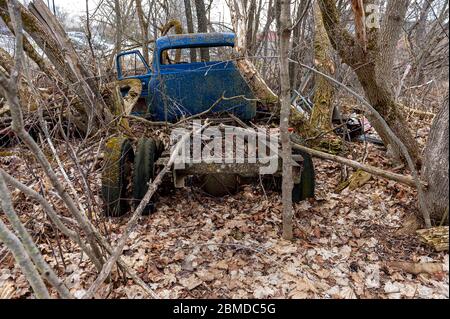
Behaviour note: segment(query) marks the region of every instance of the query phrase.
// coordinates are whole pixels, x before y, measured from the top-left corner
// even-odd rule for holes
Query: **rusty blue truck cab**
[[[170,52],[188,52],[192,49],[208,48],[210,50],[220,50],[234,47],[235,37],[234,33],[201,33],[197,34],[172,35],[161,37],[156,40],[151,67],[147,64],[138,50],[123,52],[117,55],[117,70],[119,80],[129,78],[136,78],[140,80],[143,87],[141,97],[145,99],[146,109],[136,113],[156,121],[167,121],[174,122],[182,118],[208,111],[212,113],[229,112],[244,120],[252,119],[256,114],[256,100],[250,88],[238,70],[233,59],[232,54],[220,56],[215,56],[215,61],[188,61],[184,56],[180,61],[170,60]],[[133,54],[139,59],[144,70],[132,75],[125,75],[122,71],[121,58]]]

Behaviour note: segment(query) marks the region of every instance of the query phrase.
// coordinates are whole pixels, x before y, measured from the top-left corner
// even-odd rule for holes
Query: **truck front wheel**
[[[135,202],[135,206],[137,206],[148,191],[149,184],[155,177],[155,164],[159,156],[160,152],[157,141],[152,138],[141,138],[138,142],[136,150],[136,154],[134,162],[133,183],[133,197]],[[153,211],[154,205],[152,200],[145,208],[143,213],[147,214]]]

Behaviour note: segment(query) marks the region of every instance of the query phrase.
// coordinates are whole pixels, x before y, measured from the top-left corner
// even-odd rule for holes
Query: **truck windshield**
[[[165,65],[172,64],[182,64],[200,62],[212,62],[225,61],[232,60],[234,55],[233,47],[229,46],[222,46],[218,47],[188,48],[168,49],[163,51],[161,58],[161,64]],[[206,56],[207,58],[202,58],[202,56]]]

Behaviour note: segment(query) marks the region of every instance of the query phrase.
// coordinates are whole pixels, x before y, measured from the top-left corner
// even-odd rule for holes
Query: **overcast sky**
[[[60,7],[69,13],[78,15],[84,13],[86,4],[84,0],[54,0],[55,6]],[[92,3],[92,8],[95,3],[97,3],[97,0],[89,0],[89,3]],[[53,2],[53,0],[42,0],[46,3],[49,2],[51,6]]]
[[[76,16],[85,14],[85,10],[86,6],[85,0],[54,0],[55,6],[60,7],[71,14]],[[229,11],[227,6],[224,0],[214,0],[213,4],[213,16],[217,19],[222,16],[220,12],[225,10],[225,20],[229,20]],[[89,4],[90,10],[94,9],[99,0],[89,0]],[[42,0],[46,3],[50,3],[50,9],[53,2],[53,0]]]

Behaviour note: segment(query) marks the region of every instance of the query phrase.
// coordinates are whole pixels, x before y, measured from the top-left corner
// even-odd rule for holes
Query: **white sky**
[[[73,16],[84,15],[86,5],[85,0],[43,0],[46,3],[50,3],[50,8],[52,8],[53,1],[57,7],[60,7],[69,13]],[[214,0],[213,5],[216,9],[213,15],[217,20],[220,16],[223,20],[223,13],[219,12],[220,11],[225,10],[225,16],[224,20],[229,21],[230,17],[228,8],[224,0]],[[94,9],[99,0],[89,0],[89,6],[90,10]]]
[[[55,6],[60,7],[69,13],[79,15],[84,13],[86,4],[84,0],[54,0]],[[89,5],[92,9],[94,6],[94,4],[98,2],[97,0],[89,0]],[[53,0],[42,0],[47,3],[47,1],[49,1],[51,6]]]

